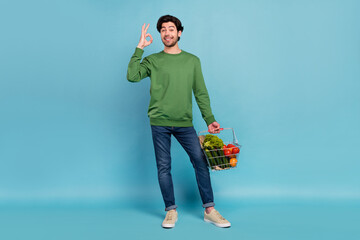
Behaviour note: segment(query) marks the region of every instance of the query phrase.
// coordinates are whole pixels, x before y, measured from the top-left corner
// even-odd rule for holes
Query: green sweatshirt
[[[193,126],[192,121],[192,92],[193,92],[203,118],[208,125],[215,121],[210,105],[210,101],[203,77],[199,58],[182,50],[179,54],[169,54],[162,51],[148,56],[140,63],[144,50],[136,48],[128,66],[127,79],[131,82],[138,82],[146,77],[150,77],[151,81],[150,93],[151,97],[148,110],[148,115],[150,119],[150,124],[160,126],[189,127]]]

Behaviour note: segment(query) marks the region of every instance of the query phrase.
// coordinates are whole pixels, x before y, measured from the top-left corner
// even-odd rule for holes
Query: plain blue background
[[[146,239],[150,236],[160,239],[185,239],[191,235],[208,239],[237,237],[243,239],[359,239],[360,193],[360,29],[360,1],[280,1],[231,1],[117,1],[113,0],[95,1],[18,1],[0,0],[0,212],[1,238],[8,239]],[[149,78],[133,85],[126,80],[127,65],[139,40],[142,23],[149,23],[154,43],[145,49],[145,56],[162,50],[163,46],[155,26],[159,17],[170,13],[181,19],[184,28],[179,47],[200,57],[213,111],[220,126],[234,128],[242,148],[237,169],[211,173],[217,209],[233,223],[231,229],[220,229],[203,222],[201,202],[191,164],[185,152],[175,140],[172,146],[174,186],[179,212],[177,227],[169,232],[160,227],[165,213],[158,182],[147,109],[149,101]],[[197,131],[206,130],[206,126],[194,101],[194,125]]]
[[[360,30],[359,1],[178,1],[8,1],[0,2],[0,117],[0,202],[4,204],[55,204],[120,203],[125,205],[149,203],[163,209],[163,204],[157,181],[155,160],[147,111],[149,99],[149,78],[134,84],[126,80],[127,65],[139,40],[142,23],[150,23],[149,31],[154,38],[154,43],[145,49],[144,56],[163,50],[163,46],[156,28],[158,17],[167,14],[176,15],[185,26],[179,47],[200,57],[213,111],[221,127],[233,127],[242,146],[238,168],[229,171],[212,173],[212,180],[217,206],[228,204],[235,206],[245,199],[269,200],[273,199],[326,200],[360,200],[360,126]],[[178,205],[192,205],[202,207],[192,167],[186,153],[177,142],[172,141],[173,175]],[[194,126],[198,132],[207,128],[194,101]]]

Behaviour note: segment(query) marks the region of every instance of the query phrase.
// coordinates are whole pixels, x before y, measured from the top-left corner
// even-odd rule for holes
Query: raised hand
[[[140,39],[139,43],[137,47],[142,49],[147,46],[151,44],[153,40],[153,39],[150,33],[146,33],[148,29],[150,24],[147,25],[147,27],[145,27],[145,22],[143,26],[142,25],[142,30]],[[150,39],[149,41],[145,38],[149,37]]]

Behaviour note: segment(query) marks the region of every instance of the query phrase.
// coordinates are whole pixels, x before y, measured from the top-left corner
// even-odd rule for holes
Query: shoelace
[[[171,220],[169,221],[171,221],[174,215],[174,212],[169,212],[166,216],[167,221]]]
[[[222,220],[226,220],[219,212],[215,210],[215,214]]]

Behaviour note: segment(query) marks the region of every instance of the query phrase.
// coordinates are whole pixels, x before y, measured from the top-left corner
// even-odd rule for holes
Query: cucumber
[[[225,155],[224,154],[223,150],[221,149],[217,151],[219,155],[220,156],[222,156],[218,159],[220,159],[221,163],[220,163],[222,168],[226,168],[227,166],[227,160]]]
[[[211,157],[213,164],[213,166],[219,165],[219,157],[217,153],[218,152],[213,150],[211,151],[210,151],[212,155],[212,159]]]
[[[204,149],[208,160],[208,163],[210,164],[210,168],[211,167],[215,165],[213,161],[213,157],[211,153],[208,149]]]

